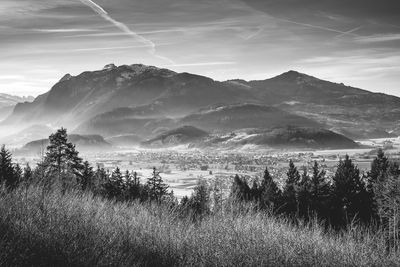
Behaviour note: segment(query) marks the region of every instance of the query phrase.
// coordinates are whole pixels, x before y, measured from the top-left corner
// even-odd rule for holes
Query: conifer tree
[[[140,179],[137,174],[137,172],[130,173],[129,171],[126,171],[125,176],[125,181],[126,185],[125,192],[125,197],[127,200],[131,200],[140,199],[142,198],[143,190],[143,189],[140,183]]]
[[[11,188],[12,188],[16,186],[18,181],[14,171],[14,168],[12,162],[12,156],[9,150],[6,149],[4,145],[3,145],[0,150],[0,183],[4,183],[6,187]]]
[[[289,165],[289,169],[287,173],[287,179],[286,179],[283,191],[283,211],[290,215],[294,215],[298,210],[297,202],[296,197],[296,188],[298,185],[300,181],[300,175],[292,160],[290,160]]]
[[[313,165],[309,191],[310,195],[310,209],[321,217],[325,217],[326,215],[330,192],[330,186],[326,178],[326,174],[325,170],[321,170],[317,161],[314,161],[314,165]]]
[[[280,204],[279,201],[281,197],[281,192],[277,185],[270,174],[268,168],[266,168],[264,172],[264,175],[259,188],[259,197],[261,208],[268,208],[266,207],[278,209]]]
[[[311,187],[311,179],[307,171],[307,168],[304,167],[303,172],[301,176],[301,179],[296,188],[296,199],[298,212],[298,216],[302,217],[303,218],[308,219],[309,216],[311,211],[311,193],[310,195]]]
[[[359,169],[357,168],[348,155],[346,155],[345,159],[340,161],[338,165],[337,170],[333,178],[333,192],[332,192],[334,211],[332,220],[339,224],[344,225],[351,222],[355,219],[359,219],[363,221],[367,220],[370,215],[370,210],[371,203],[369,203],[369,199],[364,182],[361,178]]]
[[[75,145],[68,141],[67,129],[61,128],[54,134],[50,135],[49,139],[49,143],[46,154],[45,159],[45,163],[48,168],[49,172],[56,175],[59,180],[62,184],[64,190],[65,186],[72,183],[71,176],[78,180],[81,175],[81,172],[83,168],[82,159],[78,156],[79,152],[75,150]]]
[[[94,180],[95,174],[93,170],[93,169],[92,165],[91,167],[88,161],[85,161],[83,164],[82,172],[80,176],[78,181],[82,190],[92,190],[94,187]]]
[[[157,172],[155,166],[153,169],[152,177],[149,178],[147,182],[148,191],[149,197],[150,200],[154,200],[160,203],[162,199],[166,194],[167,196],[168,186],[163,181],[162,177],[160,176],[159,172]]]
[[[231,190],[231,195],[235,198],[242,201],[246,201],[250,200],[251,192],[251,190],[245,178],[241,178],[237,173],[234,178]]]
[[[199,180],[190,199],[189,200],[190,205],[195,214],[201,216],[206,214],[210,212],[210,189],[206,181],[204,180]]]

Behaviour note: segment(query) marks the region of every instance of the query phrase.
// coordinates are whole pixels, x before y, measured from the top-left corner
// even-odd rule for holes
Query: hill
[[[178,121],[181,124],[191,125],[205,130],[215,132],[221,132],[236,130],[246,128],[259,128],[259,129],[280,127],[289,125],[298,126],[319,127],[320,124],[312,120],[293,114],[287,112],[278,108],[270,106],[266,106],[255,104],[236,104],[232,105],[219,105],[206,108],[185,117]]]
[[[68,136],[68,140],[77,146],[77,149],[83,151],[89,151],[104,150],[104,148],[110,148],[111,144],[105,141],[103,137],[99,135],[80,135],[72,134]],[[45,139],[37,140],[27,143],[18,151],[19,154],[23,153],[24,154],[33,154],[37,155],[38,154],[49,145],[49,138]]]
[[[163,146],[168,145],[166,146],[185,144],[196,142],[204,138],[208,137],[208,133],[202,130],[192,126],[184,126],[176,129],[170,130],[163,133],[149,140],[142,143],[143,145],[148,146]]]

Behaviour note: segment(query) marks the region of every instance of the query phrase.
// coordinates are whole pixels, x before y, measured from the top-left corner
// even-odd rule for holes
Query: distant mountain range
[[[34,97],[30,96],[26,97],[22,97],[1,93],[0,94],[0,121],[4,119],[9,116],[12,112],[13,109],[17,103],[30,102],[34,101]]]
[[[294,71],[290,71],[273,78],[259,81],[232,80],[221,82],[202,76],[186,73],[177,73],[167,69],[137,64],[119,66],[109,65],[102,70],[82,73],[76,76],[66,75],[48,92],[39,96],[31,103],[18,103],[12,114],[2,122],[2,126],[31,125],[51,125],[55,127],[64,126],[74,133],[87,135],[98,134],[117,143],[138,143],[144,140],[152,140],[186,125],[208,133],[221,136],[238,131],[264,136],[261,140],[271,132],[283,137],[278,140],[285,140],[294,133],[286,129],[304,129],[299,131],[317,139],[315,133],[331,133],[352,139],[395,136],[400,134],[400,98],[379,93],[375,93],[323,80]],[[312,139],[304,143],[313,144]]]

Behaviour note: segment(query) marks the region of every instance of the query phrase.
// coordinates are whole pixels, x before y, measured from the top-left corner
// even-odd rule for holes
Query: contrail
[[[355,28],[354,28],[348,31],[344,32],[343,33],[336,36],[334,37],[337,38],[338,38],[345,35],[355,32],[362,28],[362,26],[360,26]]]
[[[114,25],[118,28],[123,32],[144,44],[149,48],[148,52],[155,57],[166,61],[170,63],[171,64],[175,64],[172,60],[166,57],[156,54],[156,47],[155,43],[148,39],[147,39],[133,31],[126,25],[112,18],[105,9],[91,0],[80,0],[82,3],[89,7],[95,12],[99,15],[105,20],[108,21]]]
[[[360,36],[352,32],[354,31],[358,30],[357,28],[350,31],[344,32],[346,31],[341,31],[336,29],[320,26],[311,24],[303,23],[298,22],[286,19],[270,16],[271,17],[276,19],[282,21],[298,25],[311,28],[319,29],[332,32],[338,33],[341,35],[350,35],[358,37]]]

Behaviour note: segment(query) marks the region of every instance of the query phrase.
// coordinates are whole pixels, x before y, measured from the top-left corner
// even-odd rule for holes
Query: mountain
[[[136,135],[141,139],[148,139],[166,131],[187,125],[199,128],[211,133],[218,132],[222,133],[247,128],[269,129],[290,126],[327,129],[356,139],[400,135],[400,98],[378,93],[372,93],[364,90],[326,81],[294,71],[290,71],[269,79],[254,81],[247,81],[239,79],[221,82],[202,76],[186,73],[177,73],[171,70],[138,64],[117,66],[110,64],[102,70],[82,73],[76,76],[66,75],[46,93],[38,97],[31,103],[18,103],[13,112],[2,124],[11,126],[40,124],[67,127],[77,134],[100,134],[107,138]]]
[[[133,107],[140,105],[158,104],[163,107],[164,111],[170,115],[176,115],[193,111],[205,105],[221,102],[234,102],[241,101],[243,97],[248,98],[248,92],[213,80],[209,78],[187,73],[178,73],[165,69],[137,64],[136,65],[108,66],[101,71],[85,72],[77,76],[66,75],[47,93],[40,96],[31,103],[17,105],[13,113],[5,122],[10,123],[22,122],[27,123],[50,123],[54,125],[60,124],[70,127],[89,119],[99,114],[111,111],[118,108]]]
[[[153,105],[140,106],[131,108],[127,107],[123,108],[118,108],[108,112],[102,113],[80,124],[74,131],[76,133],[90,134],[91,133],[98,133],[104,136],[109,137],[135,134],[140,136],[144,136],[154,134],[158,128],[164,129],[174,124],[174,120],[168,117],[162,112],[160,106],[151,104]]]
[[[125,135],[119,135],[110,137],[105,139],[106,141],[114,146],[121,147],[127,147],[131,146],[138,145],[143,141],[143,139],[137,135],[133,134],[129,134]]]
[[[44,125],[33,125],[27,127],[20,131],[7,136],[1,139],[2,143],[8,145],[16,145],[16,146],[25,144],[33,140],[44,139],[48,138],[54,131],[54,129]]]
[[[109,148],[111,147],[110,143],[106,142],[102,136],[98,135],[78,135],[72,134],[67,136],[69,141],[76,145],[77,149],[80,151],[96,151],[100,149]],[[49,145],[49,140],[47,139],[43,139],[32,141],[26,144],[19,150],[16,152],[19,153],[25,154],[28,153],[38,155],[44,149]]]
[[[320,127],[320,124],[312,120],[293,114],[287,112],[276,107],[266,106],[255,104],[235,104],[233,105],[218,105],[203,109],[196,113],[194,113],[183,118],[178,122],[181,124],[190,125],[209,131],[223,131],[221,132],[236,130],[246,128],[271,128],[287,126],[297,126]]]
[[[342,135],[325,129],[305,127],[280,127],[269,129],[243,129],[223,134],[214,133],[210,134],[197,128],[190,126],[186,126],[165,132],[141,144],[146,147],[170,147],[182,145],[186,145],[190,147],[206,148],[241,148],[249,145],[264,148],[287,149],[293,148],[302,149],[339,149],[344,148],[348,149],[360,147],[357,143],[350,139]]]
[[[30,102],[34,100],[33,96],[23,97],[15,96],[2,93],[0,93],[0,121],[1,121],[8,117],[12,112],[16,104],[19,103]]]
[[[328,128],[342,133],[346,133],[355,138],[366,138],[377,137],[376,133],[381,133],[380,137],[388,137],[390,132],[396,131],[396,135],[400,134],[397,127],[400,125],[400,98],[380,93],[372,93],[368,91],[322,80],[311,76],[294,71],[290,71],[273,78],[261,81],[251,81],[245,84],[254,89],[259,98],[264,103],[269,104],[273,104],[288,111],[317,121],[323,124]]]
[[[14,106],[18,103],[29,102],[33,101],[34,99],[35,98],[31,96],[25,97],[21,97],[7,94],[1,93],[0,94],[0,108]]]
[[[325,129],[302,127],[286,127],[282,128],[278,128],[262,130],[257,129],[246,131],[236,131],[229,134],[218,136],[214,136],[201,144],[196,144],[197,146],[210,147],[228,147],[235,148],[249,145],[254,146],[274,148],[285,149],[295,148],[302,149],[338,149],[345,148],[347,149],[360,147],[357,143],[350,139],[344,136]]]
[[[197,141],[204,138],[208,137],[208,133],[202,130],[192,126],[184,126],[176,129],[170,130],[163,133],[159,135],[154,138],[142,143],[143,145],[148,146],[171,146],[175,145],[186,144]]]

